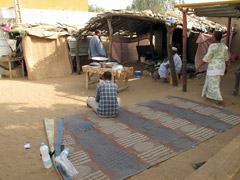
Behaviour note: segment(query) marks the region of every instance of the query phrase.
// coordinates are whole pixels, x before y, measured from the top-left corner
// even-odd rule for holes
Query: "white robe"
[[[170,71],[170,67],[168,68],[166,68],[166,65],[169,65],[169,59],[167,62],[163,62],[160,66],[158,70],[158,72],[160,76],[160,78],[166,78],[168,73],[172,72]],[[181,59],[178,55],[177,52],[175,55],[174,53],[173,60],[174,60],[175,68],[176,73],[180,73],[182,67],[182,63]]]

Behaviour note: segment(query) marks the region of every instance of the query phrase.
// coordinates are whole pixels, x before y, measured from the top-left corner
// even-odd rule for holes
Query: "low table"
[[[108,71],[112,73],[112,82],[116,83],[115,82],[116,77],[121,78],[125,80],[125,85],[123,87],[119,88],[119,92],[120,91],[127,89],[129,87],[128,82],[129,76],[133,75],[134,70],[133,67],[124,67],[124,69],[116,71],[113,71],[112,68],[101,68],[91,67],[87,65],[84,66],[82,66],[82,71],[86,73],[86,89],[89,89],[89,85],[91,84],[98,83],[98,81],[94,81],[90,82],[90,78],[89,73],[97,74],[102,75],[104,74],[104,72]]]
[[[15,61],[19,61],[21,63],[22,67],[22,74],[24,78],[24,68],[23,57],[9,58],[10,57],[6,58],[0,58],[0,62],[8,62],[9,69],[10,79],[12,79],[12,72],[11,63]]]

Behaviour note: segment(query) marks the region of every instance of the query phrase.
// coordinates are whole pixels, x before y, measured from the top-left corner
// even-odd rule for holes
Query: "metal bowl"
[[[118,64],[117,62],[106,62],[105,65],[107,67],[111,67]]]
[[[100,64],[96,62],[93,62],[88,65],[88,66],[96,68],[101,68],[101,64]]]
[[[95,61],[108,61],[110,59],[106,57],[92,57],[92,60]]]
[[[124,69],[123,68],[123,66],[118,64],[117,65],[113,65],[112,68],[112,70],[116,71]]]

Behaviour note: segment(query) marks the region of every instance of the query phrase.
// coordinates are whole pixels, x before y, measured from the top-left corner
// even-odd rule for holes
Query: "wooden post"
[[[121,55],[120,62],[122,63],[123,62],[123,58],[124,52],[122,42],[122,38],[120,37],[121,51]]]
[[[77,73],[80,74],[80,67],[81,63],[80,65],[79,52],[79,45],[80,35],[78,35],[76,41],[76,59],[77,69]]]
[[[152,60],[154,61],[155,60],[154,53],[153,39],[153,23],[151,23],[150,28],[150,44],[151,52]]]
[[[182,30],[183,36],[183,64],[182,68],[183,78],[183,92],[186,92],[187,90],[187,71],[186,73],[187,67],[187,10],[184,10],[182,11],[183,15],[183,32]]]
[[[227,45],[229,49],[229,44],[230,46],[229,41],[230,37],[231,23],[231,17],[228,17],[228,21],[227,32],[227,36],[226,47]]]
[[[163,45],[163,32],[162,28],[159,28],[154,34],[156,39],[155,40],[155,49],[158,53],[158,54],[161,58],[163,55],[162,47]]]
[[[172,39],[173,33],[176,27],[176,24],[172,24],[166,23],[165,25],[167,29],[167,49],[169,62],[170,64],[170,68],[172,76],[173,86],[178,86],[178,83],[176,75],[175,66],[173,58],[172,49]]]
[[[22,76],[24,77],[25,76],[24,67],[24,59],[22,57],[21,61],[22,69]]]
[[[11,80],[12,78],[12,74],[11,61],[9,59],[8,63],[9,67],[9,75],[11,76],[9,76]]]
[[[112,27],[111,22],[112,19],[108,18],[107,20],[109,29],[109,52],[108,56],[109,60],[112,60],[112,41],[113,31]]]
[[[88,91],[89,87],[89,80],[90,82],[89,72],[86,72],[86,88]]]

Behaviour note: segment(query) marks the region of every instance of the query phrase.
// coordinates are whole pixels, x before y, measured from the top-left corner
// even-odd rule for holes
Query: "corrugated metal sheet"
[[[220,5],[210,6],[194,7],[194,13],[198,16],[216,17],[232,17],[236,18],[240,17],[240,4],[232,4],[230,5]]]
[[[87,38],[85,39],[80,39],[79,42],[79,56],[83,56],[88,55],[89,41],[91,40]],[[68,39],[68,43],[70,50],[70,55],[72,56],[76,56],[76,39],[70,38],[72,39]]]
[[[175,4],[174,7],[180,9],[178,10],[183,10],[185,9],[189,11],[190,12],[192,11],[195,15],[199,16],[210,17],[224,17],[239,18],[240,16],[240,1],[236,1],[232,0],[233,1],[227,1],[209,2],[201,3],[183,4]]]

